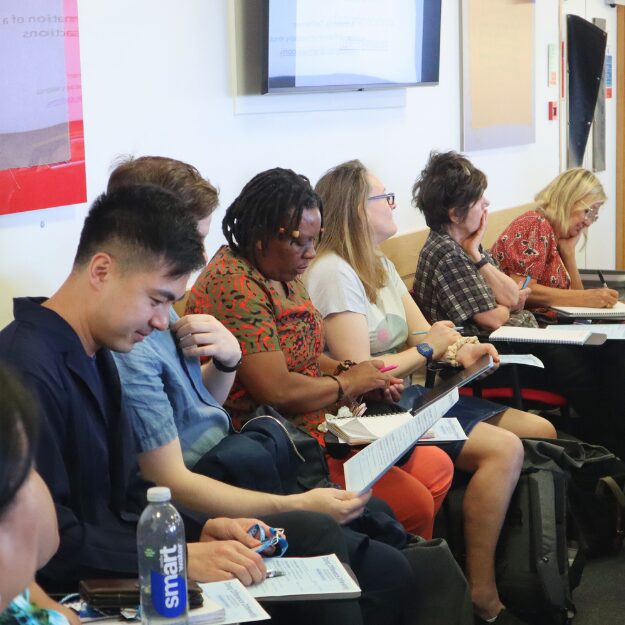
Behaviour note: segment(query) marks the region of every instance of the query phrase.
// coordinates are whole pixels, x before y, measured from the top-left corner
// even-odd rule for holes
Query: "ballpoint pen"
[[[429,330],[422,330],[418,331],[414,331],[410,333],[410,334],[414,336],[427,334],[431,331]],[[454,328],[453,329],[459,332],[463,331],[465,327],[461,326],[454,326]]]
[[[529,276],[526,276],[521,287],[520,286],[520,290],[526,289],[531,279],[531,276],[527,275]]]
[[[380,373],[384,373],[388,372],[397,368],[397,365],[393,364],[395,365],[389,365],[382,367],[379,371]]]
[[[274,578],[284,576],[287,574],[283,571],[275,570],[267,570],[266,578],[271,579],[269,578]]]
[[[604,288],[609,288],[607,282],[606,282],[602,273],[600,270],[597,270],[597,273],[600,280]]]

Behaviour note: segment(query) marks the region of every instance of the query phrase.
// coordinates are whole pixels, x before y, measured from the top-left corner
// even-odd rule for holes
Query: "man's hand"
[[[301,494],[292,496],[299,498],[302,509],[313,511],[326,513],[333,517],[338,523],[343,524],[347,523],[360,516],[371,495],[370,491],[361,495],[351,492],[344,491],[332,488],[316,488]]]
[[[171,327],[186,357],[215,357],[223,364],[230,367],[235,365],[241,359],[241,350],[237,339],[221,322],[211,315],[201,314],[191,314],[183,317],[174,323]]]
[[[261,555],[249,549],[239,542],[232,540],[217,540],[210,542],[188,543],[188,574],[190,578],[200,582],[207,582],[222,581],[237,578],[246,586],[262,581],[265,577],[266,571]]]
[[[250,549],[254,549],[260,546],[261,542],[248,534],[248,530],[255,524],[262,526],[268,537],[270,534],[270,528],[260,520],[251,518],[239,518],[235,519],[219,517],[207,521],[202,530],[200,538],[200,542],[206,542],[230,540],[234,540],[244,545]]]

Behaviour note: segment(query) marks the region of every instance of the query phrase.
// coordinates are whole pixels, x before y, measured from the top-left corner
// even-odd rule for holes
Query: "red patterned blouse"
[[[570,289],[570,277],[557,248],[557,237],[550,223],[542,213],[536,210],[531,210],[521,215],[511,222],[499,237],[491,249],[491,253],[502,271],[509,275],[513,274],[528,275],[542,285],[554,288]]]
[[[289,371],[316,377],[321,376],[318,360],[323,348],[322,318],[320,313],[315,309],[303,284],[299,279],[287,283],[287,296],[280,292],[254,267],[246,260],[234,254],[228,246],[223,246],[210,261],[193,286],[186,307],[186,313],[202,313],[215,315],[239,340],[243,356],[261,352],[282,351]],[[225,405],[232,417],[235,424],[240,426],[245,417],[259,406],[237,376]],[[292,417],[298,422],[304,422],[311,432],[317,435],[316,425],[324,419],[324,410],[302,415],[284,415]]]

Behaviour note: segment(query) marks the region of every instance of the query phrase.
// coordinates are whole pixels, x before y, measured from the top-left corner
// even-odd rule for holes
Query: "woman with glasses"
[[[582,169],[565,172],[536,197],[537,209],[524,214],[510,225],[494,247],[492,256],[482,249],[481,243],[487,224],[486,176],[463,155],[454,152],[433,153],[413,186],[413,203],[424,214],[430,232],[419,257],[412,294],[428,320],[450,319],[457,325],[490,332],[504,325],[537,326],[534,315],[522,308],[526,299],[536,297],[543,305],[550,301],[572,305],[605,306],[616,301],[616,292],[606,289],[582,290],[572,251],[582,231],[596,215],[597,204],[605,200],[603,189],[593,174]],[[531,353],[543,360],[545,371],[530,366],[518,368],[522,387],[542,389],[562,394],[578,416],[576,433],[588,441],[603,445],[620,455],[625,455],[625,421],[619,389],[625,385],[625,352],[620,341],[609,341],[600,347],[522,343],[514,343],[516,353]],[[488,379],[488,385],[510,386],[503,368]],[[546,293],[555,298],[566,297],[570,284],[578,286],[571,292],[582,298],[593,292],[590,299],[543,299]],[[531,276],[531,289],[521,289],[523,276]]]
[[[606,200],[606,195],[600,182],[594,174],[584,168],[573,168],[561,174],[535,196],[536,207],[513,220],[496,241],[491,251],[501,270],[513,278],[529,276],[531,292],[527,301],[528,306],[533,308],[547,306],[582,306],[604,308],[613,306],[618,301],[618,292],[608,288],[584,289],[577,266],[575,250],[580,238],[586,237],[588,228],[598,219],[599,210]]]
[[[330,357],[357,361],[374,357],[395,368],[393,374],[402,378],[422,369],[432,360],[448,359],[467,366],[486,353],[498,358],[493,345],[471,342],[457,333],[450,321],[440,321],[430,326],[413,300],[392,263],[376,247],[396,233],[397,227],[393,220],[394,194],[386,192],[383,183],[357,159],[332,168],[317,182],[316,189],[324,204],[324,231],[317,254],[305,276],[305,281],[313,302],[324,318],[326,345]],[[468,440],[442,446],[453,459],[456,467],[471,474],[463,504],[467,562],[466,572],[471,588],[477,624],[492,620],[498,624],[519,624],[519,620],[506,611],[499,597],[495,581],[494,558],[495,548],[511,494],[517,482],[523,455],[521,442],[516,435],[550,437],[556,435],[553,427],[542,418],[487,401],[462,397],[446,415],[457,417],[468,435]],[[415,385],[405,390],[401,401],[409,401],[423,392],[423,388]]]

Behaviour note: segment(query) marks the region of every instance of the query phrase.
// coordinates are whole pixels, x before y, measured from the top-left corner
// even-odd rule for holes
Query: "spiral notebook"
[[[551,309],[556,311],[560,316],[568,318],[601,319],[625,319],[625,303],[618,301],[613,307],[609,308],[577,307],[563,306],[552,306]]]
[[[581,345],[600,345],[604,343],[607,335],[599,333],[595,333],[588,329],[572,330],[566,333],[555,331],[549,328],[532,328],[503,326],[490,334],[489,339],[495,341],[546,343]]]

